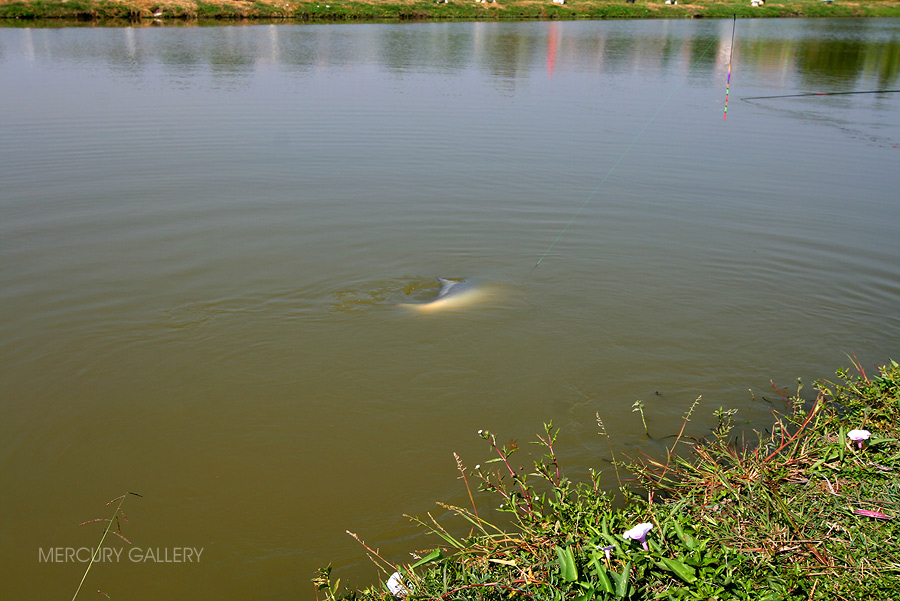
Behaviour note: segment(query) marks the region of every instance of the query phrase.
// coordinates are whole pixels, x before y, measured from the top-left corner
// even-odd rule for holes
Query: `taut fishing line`
[[[674,86],[668,95],[639,131],[630,143],[618,157],[594,189],[553,240],[529,272],[529,276],[540,264],[587,206],[599,193],[604,184],[646,131],[657,116],[668,103],[676,91],[683,85],[683,81]],[[705,56],[716,40],[713,40],[703,51],[687,71],[689,75]],[[730,75],[730,60],[729,62],[729,77]]]
[[[788,94],[763,96],[749,97],[742,97],[741,100],[747,101],[752,100],[802,97],[819,96],[847,95],[862,94],[875,94],[900,93],[900,90],[892,89],[887,90],[850,91],[836,92],[820,92],[810,93]]]

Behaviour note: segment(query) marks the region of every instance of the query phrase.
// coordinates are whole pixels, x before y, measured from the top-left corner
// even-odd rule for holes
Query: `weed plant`
[[[439,600],[569,599],[575,601],[669,599],[805,600],[894,599],[900,589],[900,550],[897,545],[900,498],[898,424],[900,420],[900,366],[893,361],[870,378],[855,359],[856,376],[844,369],[837,372],[839,382],[817,381],[815,398],[803,400],[801,386],[791,393],[774,387],[786,409],[773,413],[773,426],[748,438],[735,432],[734,410],[716,410],[717,426],[703,440],[684,437],[684,424],[664,458],[624,458],[613,462],[617,477],[631,476],[615,495],[601,489],[599,472],[591,470],[587,482],[573,482],[564,476],[557,459],[557,430],[548,423],[536,441],[543,453],[529,471],[515,464],[516,443],[499,444],[493,432],[479,431],[494,457],[470,472],[457,456],[457,466],[468,491],[472,508],[444,506],[469,523],[469,534],[453,534],[432,518],[415,520],[441,543],[412,564],[394,565],[354,535],[384,572],[386,582],[362,591],[344,591],[332,579],[330,566],[320,569],[314,581],[318,600],[388,600],[397,598]],[[495,494],[511,519],[504,528],[493,524],[475,505],[470,486]],[[686,425],[696,407],[696,402],[683,418]],[[600,434],[608,438],[598,415]],[[870,438],[856,440],[865,429]]]
[[[107,506],[117,502],[113,515],[110,519],[100,518],[93,519],[79,524],[84,525],[102,522],[107,523],[99,542],[92,553],[91,559],[86,568],[71,601],[73,601],[77,598],[94,563],[100,558],[104,543],[108,535],[111,533],[130,545],[130,541],[122,535],[121,521],[128,522],[127,518],[122,507],[126,499],[130,495],[141,497],[142,495],[132,492],[128,492],[107,502]],[[98,590],[98,592],[108,597],[106,594]],[[117,528],[112,530],[113,523]]]

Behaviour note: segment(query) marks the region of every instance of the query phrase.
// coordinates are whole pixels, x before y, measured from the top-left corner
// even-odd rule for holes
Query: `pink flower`
[[[857,429],[849,431],[847,435],[849,439],[857,443],[858,444],[858,448],[862,449],[864,442],[870,438],[870,432],[866,430],[862,429]]]
[[[601,547],[597,546],[598,550],[603,550],[605,553],[606,559],[608,563],[611,559],[611,554],[610,552],[616,547],[613,545],[609,545],[611,546]]]
[[[853,512],[854,514],[873,518],[886,520],[893,519],[893,517],[876,511],[860,509],[855,509]]]
[[[653,523],[641,523],[624,533],[622,538],[639,541],[642,545],[645,551],[650,550],[646,541],[646,535],[653,527]]]

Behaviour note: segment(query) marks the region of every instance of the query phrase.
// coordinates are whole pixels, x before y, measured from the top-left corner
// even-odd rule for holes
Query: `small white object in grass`
[[[395,572],[390,577],[387,582],[388,589],[395,598],[399,599],[403,599],[409,595],[409,590],[406,586],[399,572]]]

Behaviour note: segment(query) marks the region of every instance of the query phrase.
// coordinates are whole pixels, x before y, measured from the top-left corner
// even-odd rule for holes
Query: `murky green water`
[[[599,412],[621,453],[660,452],[662,442],[648,441],[631,403],[644,399],[651,434],[673,434],[689,404],[704,395],[691,434],[707,432],[717,407],[739,407],[745,420],[766,423],[770,378],[783,387],[831,375],[854,352],[866,366],[897,358],[900,335],[900,93],[740,101],[740,97],[900,88],[900,20],[780,20],[737,23],[727,123],[722,118],[732,22],[604,22],[274,26],[165,29],[1,29],[0,34],[0,447],[2,598],[65,598],[75,592],[86,563],[45,560],[47,550],[96,546],[102,524],[78,525],[111,512],[103,503],[127,490],[144,494],[126,501],[122,532],[140,552],[203,549],[200,562],[131,560],[126,553],[93,568],[79,597],[123,599],[309,599],[314,568],[332,562],[337,576],[362,586],[379,577],[349,529],[396,562],[433,543],[404,517],[468,501],[451,453],[458,451],[469,468],[489,457],[478,428],[525,442],[549,419],[562,428],[558,450],[573,473],[608,466],[609,452],[594,423]],[[423,315],[396,305],[433,298],[436,276],[467,278],[491,293],[470,307]]]

